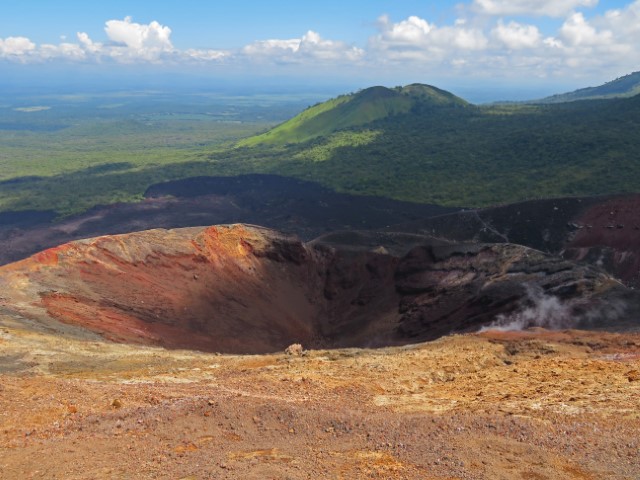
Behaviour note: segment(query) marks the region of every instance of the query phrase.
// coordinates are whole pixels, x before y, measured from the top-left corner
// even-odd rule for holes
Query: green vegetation
[[[294,142],[299,142],[328,133],[332,130],[332,126],[323,117],[322,113],[334,111],[340,105],[348,100],[348,96],[342,96],[323,103],[321,103],[307,109],[292,119],[268,131],[261,135],[249,138],[240,142],[240,146],[251,146],[265,143],[270,144]]]
[[[0,210],[25,209],[53,209],[63,214],[75,213],[99,204],[137,200],[152,183],[200,175],[232,175],[248,173],[272,173],[315,181],[339,191],[454,206],[481,206],[543,197],[635,192],[640,182],[640,97],[540,105],[514,104],[477,107],[449,93],[426,85],[391,88],[375,87],[310,107],[294,118],[265,133],[258,134],[287,116],[283,106],[277,115],[268,116],[274,105],[260,106],[230,100],[216,107],[198,98],[187,108],[172,98],[134,106],[128,98],[100,99],[91,109],[73,110],[76,100],[67,98],[67,106],[53,105],[48,111],[16,112],[20,105],[10,104],[0,108]],[[46,105],[41,101],[31,99],[27,105]]]
[[[293,155],[293,159],[314,162],[320,162],[330,160],[339,149],[344,147],[355,148],[361,147],[371,143],[383,132],[379,131],[363,130],[361,131],[343,131],[335,133],[328,137],[325,142],[318,143]]]
[[[237,140],[260,132],[289,117],[309,103],[309,95],[284,97],[270,96],[234,97],[200,94],[180,95],[149,92],[133,92],[96,95],[52,95],[33,97],[0,97],[0,210],[53,209],[64,215],[83,211],[97,204],[139,200],[149,185],[172,178],[203,174],[216,174],[220,169],[212,169],[212,162],[202,162],[204,154],[227,149]],[[31,105],[42,105],[36,109]]]
[[[264,124],[241,124],[191,120],[108,120],[92,119],[87,122],[50,132],[0,130],[0,209],[54,209],[64,214],[82,211],[94,205],[140,199],[144,191],[152,182],[165,180],[164,176],[152,173],[163,166],[172,166],[175,170],[180,164],[197,161],[203,149],[210,150],[223,147],[226,143],[264,128]]]
[[[620,98],[628,98],[640,94],[640,72],[635,72],[606,83],[600,86],[584,88],[568,93],[556,95],[540,100],[539,103],[561,103],[580,100],[595,99]]]
[[[450,93],[427,85],[414,84],[406,87],[391,89],[383,87],[371,87],[354,94],[341,96],[310,108],[288,121],[265,133],[242,141],[239,145],[243,147],[296,143],[300,143],[331,134],[336,131],[366,125],[377,120],[384,119],[397,115],[405,114],[416,108],[434,107],[465,106],[466,102]]]
[[[403,200],[461,206],[480,206],[535,198],[637,191],[640,178],[640,96],[628,99],[589,101],[550,105],[503,105],[484,107],[453,103],[436,108],[431,104],[416,103],[407,113],[390,115],[360,127],[354,126],[333,134],[297,144],[261,145],[211,156],[219,161],[228,162],[241,157],[244,170],[277,173],[316,181],[340,191],[385,196]]]

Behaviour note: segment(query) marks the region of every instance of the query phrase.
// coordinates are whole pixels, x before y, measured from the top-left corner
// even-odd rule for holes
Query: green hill
[[[543,197],[602,194],[639,191],[640,181],[640,96],[612,99],[538,105],[526,104],[474,106],[447,92],[423,85],[412,85],[402,88],[388,89],[376,87],[315,106],[269,132],[242,142],[243,146],[221,155],[212,155],[215,165],[231,173],[236,171],[280,174],[318,182],[342,192],[387,196],[395,199],[447,205],[476,207]]]
[[[290,120],[263,134],[241,141],[238,146],[270,145],[299,143],[330,134],[339,130],[367,125],[375,121],[406,113],[416,109],[425,109],[467,105],[466,101],[450,93],[428,85],[414,84],[405,87],[389,88],[378,86],[365,89],[353,94],[345,95],[311,107]]]
[[[640,94],[640,72],[633,72],[633,73],[623,76],[599,86],[583,88],[575,91],[551,96],[535,102],[536,103],[559,103],[591,99],[626,98]]]

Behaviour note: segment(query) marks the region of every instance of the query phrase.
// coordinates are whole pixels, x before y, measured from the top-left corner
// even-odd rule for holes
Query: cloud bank
[[[347,61],[354,62],[360,60],[364,55],[364,50],[348,45],[343,42],[323,39],[318,33],[310,30],[300,38],[284,40],[275,39],[258,41],[246,46],[242,50],[242,54],[245,58],[262,61],[282,63],[303,63],[308,61],[341,62]]]
[[[557,17],[561,17],[581,7],[594,7],[598,4],[598,0],[474,0],[473,5],[475,11],[496,16],[519,15],[527,15]]]
[[[418,72],[517,77],[581,75],[585,76],[606,70],[627,72],[640,69],[640,0],[634,0],[622,8],[606,10],[596,16],[589,10],[599,4],[596,0],[474,0],[458,9],[459,17],[452,22],[443,24],[416,15],[401,19],[393,19],[386,15],[380,16],[367,41],[362,46],[352,45],[337,39],[324,38],[320,33],[310,30],[296,38],[259,39],[235,49],[178,49],[173,45],[171,28],[156,21],[147,24],[134,22],[130,17],[108,20],[104,28],[104,38],[97,42],[85,32],[78,32],[75,41],[39,45],[24,36],[0,37],[0,59],[7,62],[26,63],[68,62],[105,64],[210,65],[232,65],[248,68],[264,66],[275,69],[283,65],[304,68],[322,68],[339,70],[341,66],[350,65],[360,69],[382,70],[396,67],[408,72]],[[541,17],[554,18],[554,32],[537,20]]]

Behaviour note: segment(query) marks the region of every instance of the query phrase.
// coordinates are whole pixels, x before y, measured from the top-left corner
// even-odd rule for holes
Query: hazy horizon
[[[260,76],[240,75],[224,78],[203,74],[170,72],[154,73],[117,72],[108,73],[88,72],[76,72],[72,75],[64,70],[52,69],[45,74],[27,69],[7,71],[0,81],[1,94],[22,96],[85,93],[99,94],[128,91],[159,91],[178,94],[195,93],[215,93],[241,96],[267,94],[304,94],[317,95],[318,99],[331,97],[378,85],[389,87],[414,83],[424,83],[449,91],[473,103],[532,100],[577,89],[597,85],[581,83],[577,81],[559,84],[543,82],[515,83],[496,78],[492,83],[478,85],[457,79],[433,79],[417,76],[400,83],[391,81],[383,76],[364,79],[335,79],[331,78],[309,79],[298,76]],[[605,81],[614,80],[608,77]]]

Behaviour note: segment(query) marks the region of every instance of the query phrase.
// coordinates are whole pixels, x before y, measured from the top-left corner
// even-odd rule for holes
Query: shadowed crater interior
[[[525,247],[509,244],[480,244],[458,245],[420,235],[367,232],[333,233],[309,243],[264,228],[242,225],[150,231],[78,241],[42,252],[25,260],[0,268],[0,280],[5,308],[17,310],[22,316],[53,325],[61,323],[88,329],[114,341],[232,353],[261,353],[281,350],[293,343],[302,343],[305,348],[368,347],[405,344],[434,339],[453,332],[472,331],[495,320],[497,314],[509,315],[531,307],[530,288],[564,301],[577,313],[605,310],[613,298],[625,294],[626,289],[598,270],[552,257]],[[589,321],[600,321],[592,314]]]

